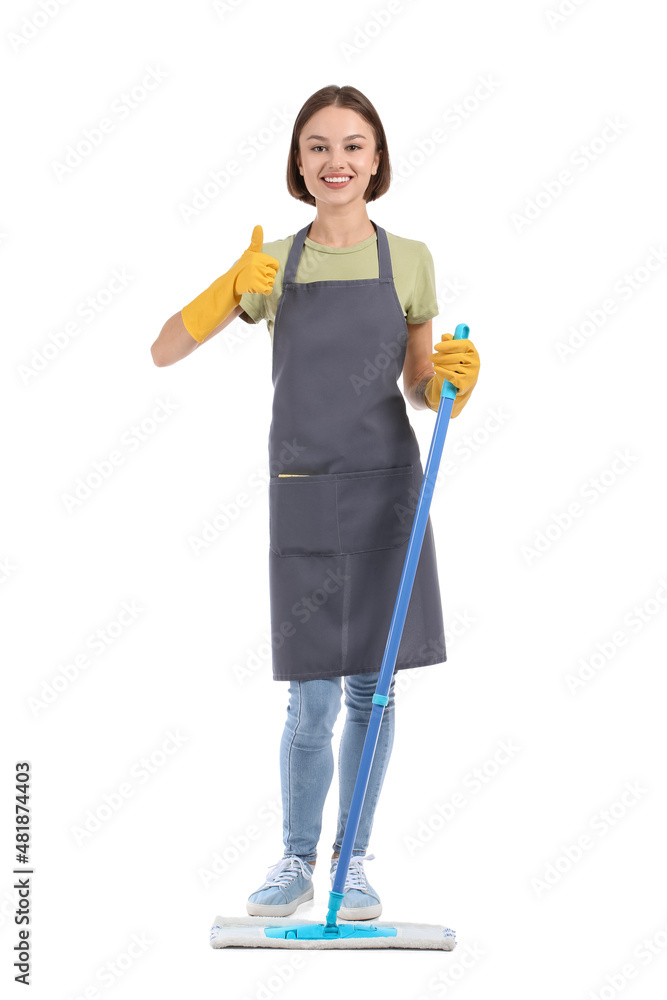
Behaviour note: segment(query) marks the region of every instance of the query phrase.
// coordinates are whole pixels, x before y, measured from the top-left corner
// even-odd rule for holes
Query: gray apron
[[[379,671],[381,665],[423,475],[419,449],[397,381],[402,371],[409,330],[396,292],[386,231],[373,222],[377,235],[378,279],[329,280],[297,283],[294,278],[310,223],[296,234],[284,272],[282,291],[274,324],[272,380],[274,391],[269,442],[269,576],[273,680],[305,680]],[[397,659],[396,670],[446,661],[443,621],[432,526],[429,516]]]

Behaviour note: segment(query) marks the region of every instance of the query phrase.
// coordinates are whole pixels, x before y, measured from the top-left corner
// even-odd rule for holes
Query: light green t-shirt
[[[387,231],[395,288],[407,323],[414,324],[425,322],[438,315],[434,267],[430,252],[425,243],[396,236]],[[378,278],[377,233],[360,242],[346,247],[331,247],[316,243],[306,236],[295,278],[297,283],[313,281]],[[276,258],[280,265],[270,294],[246,293],[242,295],[240,303],[244,311],[239,315],[247,322],[257,323],[265,319],[272,340],[274,322],[282,288],[284,270],[295,235],[281,240],[263,243],[262,252]]]

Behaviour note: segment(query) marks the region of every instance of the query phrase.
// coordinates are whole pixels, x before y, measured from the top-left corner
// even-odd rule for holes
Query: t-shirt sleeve
[[[412,324],[423,323],[439,314],[437,301],[434,263],[428,247],[423,243],[418,243],[418,252],[416,256],[416,264],[414,276],[412,295],[406,309],[406,322]]]
[[[243,310],[239,317],[246,322],[255,324],[266,318],[264,307],[268,297],[260,293],[252,293],[246,292],[241,296],[240,303]]]

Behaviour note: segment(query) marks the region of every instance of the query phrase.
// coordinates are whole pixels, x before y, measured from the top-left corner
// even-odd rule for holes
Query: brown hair
[[[297,156],[299,152],[299,139],[302,129],[313,114],[325,107],[332,106],[349,108],[356,111],[374,130],[376,151],[382,151],[376,174],[371,176],[364,197],[366,202],[372,201],[386,193],[390,185],[390,164],[385,132],[377,111],[365,95],[352,86],[341,86],[329,85],[316,92],[304,103],[297,116],[294,124],[287,167],[287,185],[289,193],[295,198],[311,205],[316,206],[316,200],[307,189],[297,163]]]

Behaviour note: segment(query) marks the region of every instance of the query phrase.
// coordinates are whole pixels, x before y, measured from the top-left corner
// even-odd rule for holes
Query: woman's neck
[[[329,206],[318,204],[316,216],[308,232],[308,238],[323,245],[341,248],[359,243],[373,235],[375,231],[372,223],[367,214],[365,204],[358,206],[343,207],[342,211],[328,212]]]

